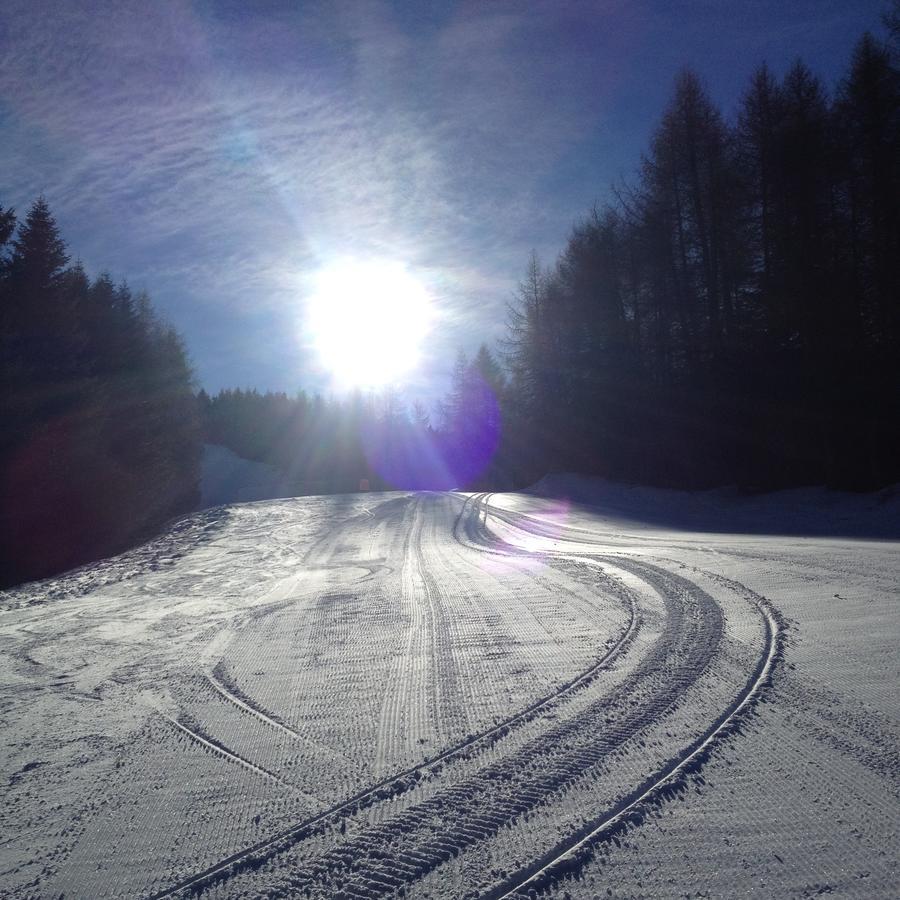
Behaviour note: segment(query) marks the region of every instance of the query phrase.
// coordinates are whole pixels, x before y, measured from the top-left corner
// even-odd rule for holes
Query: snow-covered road
[[[151,544],[82,570],[0,594],[2,704],[0,894],[20,897],[163,897],[205,890],[212,896],[482,897],[527,896],[536,889],[558,897],[631,896],[894,896],[900,840],[899,546],[896,541],[766,534],[760,526],[735,534],[722,510],[708,510],[690,522],[633,503],[586,506],[531,494],[392,493],[279,500],[217,508],[194,515]]]

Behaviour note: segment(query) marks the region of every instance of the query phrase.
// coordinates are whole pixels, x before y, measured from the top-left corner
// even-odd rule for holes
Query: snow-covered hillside
[[[205,444],[203,448],[201,479],[201,506],[205,508],[217,505],[278,498],[292,493],[286,486],[284,478],[272,467],[265,464],[241,458],[227,448],[219,445]]]
[[[691,495],[556,478],[525,494],[398,493],[299,498],[219,507],[185,519],[159,539],[120,557],[0,595],[3,721],[0,893],[16,897],[308,896],[313,897],[556,897],[895,896],[900,841],[899,542],[839,535],[892,532],[895,498],[804,494],[743,498],[724,493]]]

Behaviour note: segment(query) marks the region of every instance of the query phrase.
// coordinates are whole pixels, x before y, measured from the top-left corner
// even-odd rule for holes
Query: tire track
[[[193,742],[231,762],[238,764],[257,774],[274,780],[282,784],[285,784],[277,775],[245,758],[208,735],[202,734],[195,724],[184,716],[176,718],[160,711],[160,715],[178,731],[185,735]]]
[[[759,608],[765,623],[765,644],[763,653],[745,687],[729,706],[697,740],[613,806],[602,813],[539,860],[507,877],[505,881],[480,895],[483,900],[503,900],[514,897],[533,897],[535,892],[549,887],[565,875],[580,868],[589,857],[595,846],[612,838],[631,824],[639,824],[652,807],[660,805],[666,792],[674,789],[682,779],[699,768],[719,742],[733,731],[738,721],[752,709],[771,680],[774,668],[783,652],[783,631],[779,615],[766,603],[759,603]]]
[[[718,743],[735,731],[740,721],[750,713],[771,681],[775,667],[784,654],[784,629],[782,617],[766,599],[738,582],[708,572],[714,579],[745,596],[758,609],[764,624],[764,646],[758,662],[741,692],[701,735],[680,754],[673,758],[628,794],[529,865],[521,868],[490,889],[479,894],[479,900],[504,900],[517,897],[530,898],[554,884],[568,874],[578,871],[591,856],[595,847],[612,839],[630,826],[642,823],[646,814],[675,791],[691,773],[699,769]],[[479,505],[485,508],[484,518],[478,524],[480,533],[487,539],[486,519],[489,494],[482,494],[475,497],[476,517]],[[513,515],[495,512],[491,513],[511,525],[520,528]],[[523,515],[519,518],[542,525],[539,520]],[[577,561],[577,556],[551,554],[558,557]]]
[[[404,755],[408,726],[404,719],[407,711],[412,713],[414,722],[422,717],[417,708],[422,696],[415,696],[415,704],[410,703],[410,694],[415,692],[415,660],[426,658],[420,646],[431,627],[424,609],[415,601],[415,565],[413,553],[414,538],[420,526],[420,506],[413,500],[412,517],[403,546],[399,598],[400,621],[406,632],[401,641],[401,647],[393,664],[391,678],[381,706],[374,764],[377,772],[383,772],[391,760]]]
[[[630,639],[642,622],[638,615],[635,597],[619,577],[615,578],[599,564],[590,563],[590,590],[583,582],[568,584],[573,578],[567,572],[565,580],[547,578],[547,574],[504,564],[500,572],[493,566],[485,566],[480,554],[474,554],[465,546],[447,539],[447,527],[430,536],[427,575],[440,583],[440,593],[452,599],[452,616],[445,616],[452,633],[448,637],[451,646],[480,648],[477,660],[461,654],[461,665],[467,675],[460,689],[465,709],[483,707],[491,722],[506,718],[510,704],[484,702],[486,697],[502,697],[504,691],[486,692],[482,686],[494,683],[515,685],[516,671],[499,661],[518,648],[537,641],[536,651],[528,656],[534,672],[539,672],[546,663],[556,670],[555,686],[577,680],[587,661],[601,648],[617,644],[620,637]],[[567,639],[572,629],[581,627],[569,617],[558,618],[557,613],[566,607],[583,615],[583,627],[596,635],[610,636],[600,644],[596,636],[587,649],[588,660],[568,653]],[[521,589],[509,594],[507,571],[514,570]],[[537,608],[527,598],[537,588],[547,595]],[[505,599],[499,606],[494,599],[498,590]],[[531,701],[523,699],[511,706],[514,710]],[[545,684],[534,689],[542,694],[550,687]],[[520,580],[527,571],[528,579]]]
[[[701,676],[717,653],[725,630],[721,606],[694,582],[647,562],[605,555],[601,560],[548,552],[547,557],[593,565],[612,565],[644,581],[661,596],[666,612],[663,633],[622,683],[571,719],[550,726],[516,750],[378,825],[364,826],[349,840],[328,850],[273,885],[277,893],[310,893],[314,896],[376,898],[403,891],[443,863],[551,799],[589,769],[600,766],[643,729],[659,720]],[[643,817],[645,807],[662,801],[676,782],[701,764],[713,747],[755,703],[768,681],[780,653],[781,631],[777,613],[760,597],[766,635],[764,652],[746,685],[714,722],[692,743],[568,839],[486,892],[490,900],[533,892],[580,865],[590,848]],[[196,890],[258,867],[293,848],[320,827],[410,788],[424,775],[430,776],[457,755],[476,756],[515,726],[531,720],[594,679],[599,670],[628,646],[640,621],[631,592],[631,617],[628,627],[607,655],[573,681],[500,724],[391,779],[385,779],[339,805],[219,863],[154,897],[168,896],[189,888]],[[482,552],[509,555],[493,548],[486,526],[488,493],[466,497],[452,530],[459,543]],[[517,548],[500,544],[514,554],[531,556]]]
[[[405,793],[425,778],[436,777],[445,764],[461,759],[470,759],[487,751],[511,731],[551,711],[573,694],[586,688],[630,646],[640,628],[640,618],[633,592],[625,591],[628,604],[628,621],[623,631],[594,663],[574,677],[515,713],[489,728],[470,736],[419,764],[385,777],[334,806],[237,852],[165,889],[150,896],[147,900],[159,900],[189,891],[194,892],[210,884],[224,881],[244,870],[257,868],[267,860],[289,849],[318,832],[387,798]],[[453,527],[455,531],[466,508],[465,504]]]
[[[454,652],[446,613],[440,599],[442,593],[435,578],[424,563],[424,557],[422,545],[423,525],[420,516],[417,520],[418,527],[411,543],[416,575],[426,602],[428,625],[430,632],[431,691],[433,696],[432,717],[436,739],[443,743],[450,734],[450,718],[448,711],[463,708],[458,663]],[[418,499],[419,506],[417,511],[421,510],[422,497]]]
[[[236,693],[237,689],[233,683],[227,688],[225,682],[230,680],[225,677],[221,661],[205,677],[210,686],[224,699],[235,706],[240,710],[253,716],[273,728],[286,734],[294,739],[305,740],[295,729],[289,726],[273,714],[268,712],[245,696],[240,696]]]
[[[597,699],[574,718],[549,727],[520,748],[378,826],[363,827],[351,840],[331,849],[278,884],[276,890],[295,895],[306,890],[315,896],[371,898],[381,897],[404,889],[465,849],[489,837],[566,788],[587,771],[605,762],[616,750],[665,713],[699,677],[718,649],[724,625],[721,609],[705,592],[683,578],[645,564],[639,574],[658,590],[668,611],[662,639],[657,640],[630,675],[608,694]]]

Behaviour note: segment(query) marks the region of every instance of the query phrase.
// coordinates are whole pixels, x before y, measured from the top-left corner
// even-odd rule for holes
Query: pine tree
[[[16,234],[0,280],[0,347],[2,420],[0,434],[0,492],[5,497],[0,513],[0,583],[43,576],[124,548],[131,542],[148,536],[169,518],[196,505],[200,446],[191,370],[183,344],[175,331],[159,322],[147,297],[134,298],[125,284],[115,287],[107,274],[90,283],[80,263],[68,267],[68,252],[44,198],[38,199]],[[10,238],[13,219],[0,213],[0,237]]]
[[[15,229],[16,221],[16,216],[14,210],[10,209],[5,210],[0,205],[0,252],[4,249],[6,244],[8,243]]]
[[[32,206],[13,243],[13,253],[8,266],[11,289],[37,294],[49,292],[59,284],[69,259],[67,250],[44,197],[40,197]]]
[[[10,367],[18,372],[23,390],[26,382],[45,382],[68,370],[75,337],[74,311],[68,305],[61,305],[68,253],[45,199],[41,197],[32,206],[12,243],[12,253],[7,265],[4,295],[4,323]]]
[[[867,32],[855,48],[848,77],[840,85],[837,109],[837,120],[846,155],[845,159],[846,185],[853,280],[852,289],[859,301],[869,340],[876,344],[896,343],[900,337],[900,194],[900,73],[892,64],[888,49]]]
[[[743,96],[737,127],[737,162],[743,174],[747,220],[747,237],[750,243],[748,288],[757,305],[768,304],[768,308],[759,311],[774,325],[781,305],[774,299],[784,291],[779,282],[781,269],[778,257],[780,244],[777,232],[779,193],[784,178],[780,171],[778,150],[783,120],[783,105],[780,87],[767,66],[763,65],[752,76],[749,88]]]

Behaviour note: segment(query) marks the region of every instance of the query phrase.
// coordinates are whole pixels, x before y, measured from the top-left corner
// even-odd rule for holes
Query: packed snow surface
[[[0,895],[14,897],[488,897],[894,897],[900,878],[899,508],[895,491],[854,498],[815,490],[751,498],[731,492],[680,494],[556,476],[521,494],[400,493],[298,498],[218,507],[184,519],[157,540],[113,559],[0,594],[2,705]]]

